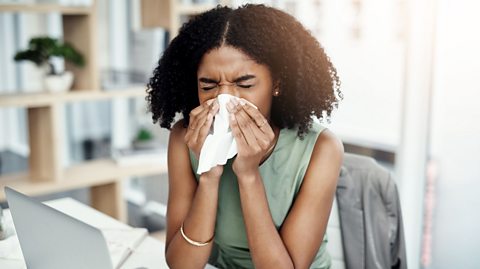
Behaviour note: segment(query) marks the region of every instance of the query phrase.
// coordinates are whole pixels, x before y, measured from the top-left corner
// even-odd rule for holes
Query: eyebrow
[[[235,79],[233,82],[236,83],[243,81],[248,80],[255,78],[256,78],[256,76],[249,74],[245,75],[244,75]],[[208,83],[217,83],[219,82],[215,80],[210,78],[202,77],[203,78],[199,78],[200,83],[201,82]]]

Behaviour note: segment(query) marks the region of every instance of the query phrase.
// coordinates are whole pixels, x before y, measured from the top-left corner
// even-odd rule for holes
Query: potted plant
[[[133,148],[136,150],[140,150],[151,149],[157,147],[155,138],[154,140],[154,136],[147,128],[144,127],[140,128],[133,142]]]
[[[57,92],[66,91],[70,89],[73,83],[73,73],[69,71],[66,71],[59,73],[51,62],[51,57],[55,56],[60,57],[69,62],[79,67],[83,67],[85,63],[84,58],[73,46],[68,43],[61,43],[58,39],[47,37],[36,37],[34,38],[30,39],[28,49],[17,52],[14,58],[15,61],[20,61],[27,60],[33,62],[40,68],[44,70],[44,85],[47,90],[51,92]]]

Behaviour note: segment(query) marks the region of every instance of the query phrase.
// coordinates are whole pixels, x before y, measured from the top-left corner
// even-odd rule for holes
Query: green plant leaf
[[[19,61],[26,60],[31,61],[37,65],[40,66],[46,63],[52,64],[49,61],[52,56],[55,56],[63,58],[66,61],[70,62],[79,67],[83,67],[85,64],[85,60],[82,54],[75,49],[71,44],[67,43],[62,43],[57,39],[44,36],[31,38],[27,50],[17,52],[14,58],[15,61]],[[51,72],[55,73],[52,68]]]
[[[153,139],[153,135],[147,129],[143,128],[141,129],[140,129],[137,135],[136,140],[139,141],[148,141]]]

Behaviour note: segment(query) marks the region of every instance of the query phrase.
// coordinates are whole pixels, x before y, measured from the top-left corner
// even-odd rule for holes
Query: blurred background
[[[68,196],[74,197],[134,226],[145,227],[159,238],[163,238],[168,187],[165,153],[169,131],[152,124],[151,115],[146,113],[144,86],[163,51],[185,20],[216,5],[218,1],[184,0],[104,0],[10,1],[0,0],[0,186],[11,185],[45,200]],[[480,110],[478,106],[480,86],[477,76],[480,71],[479,0],[315,0],[239,1],[220,1],[232,7],[247,3],[262,3],[279,8],[295,16],[323,45],[339,73],[344,99],[326,125],[342,139],[346,151],[371,156],[394,173],[401,197],[409,268],[480,268],[480,237],[475,229],[480,227],[480,156]],[[48,64],[29,54],[13,59],[19,52],[26,51],[34,37],[50,37],[34,42],[38,46],[58,45]],[[112,208],[103,208],[91,200],[104,195],[120,201]],[[84,57],[83,68],[70,49],[62,41],[67,41]],[[67,73],[62,70],[72,70],[74,78],[73,86],[69,84]],[[53,74],[60,78],[60,82],[46,82]],[[1,205],[6,206],[2,190]],[[64,83],[67,89],[57,86]]]

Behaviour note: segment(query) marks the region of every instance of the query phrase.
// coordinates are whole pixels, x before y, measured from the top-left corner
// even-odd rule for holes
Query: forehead
[[[206,74],[214,75],[223,73],[227,74],[234,73],[240,73],[248,71],[254,71],[255,69],[262,68],[254,60],[242,51],[230,46],[222,46],[222,47],[211,50],[204,54],[200,62],[198,70],[198,75],[208,75]]]

